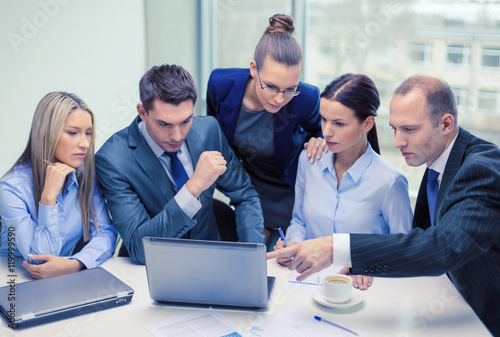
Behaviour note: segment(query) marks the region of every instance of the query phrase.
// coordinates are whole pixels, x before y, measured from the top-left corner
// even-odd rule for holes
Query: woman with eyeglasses
[[[23,266],[37,279],[95,267],[110,257],[114,251],[117,232],[114,225],[108,214],[103,194],[94,175],[94,147],[95,135],[93,114],[86,104],[76,95],[64,92],[52,92],[43,97],[36,108],[32,123],[29,139],[26,148],[11,170],[4,175],[0,181],[0,216],[1,220],[0,255],[11,257],[23,255],[24,259]],[[74,253],[75,247],[82,236],[87,244],[78,252]]]
[[[240,159],[260,197],[264,217],[266,241],[268,249],[272,248],[279,236],[277,228],[286,229],[290,222],[294,199],[294,188],[298,157],[305,145],[312,161],[326,149],[324,139],[314,137],[321,137],[321,131],[319,113],[319,88],[300,81],[303,64],[303,56],[301,47],[293,35],[294,27],[293,17],[277,14],[270,18],[269,25],[257,45],[249,68],[214,69],[209,79],[207,93],[207,114],[217,118],[231,146]]]
[[[292,220],[286,236],[289,245],[315,238],[332,235],[332,233],[364,233],[385,234],[406,233],[411,229],[412,211],[408,191],[408,183],[406,177],[381,157],[375,125],[375,119],[380,103],[378,91],[373,81],[367,75],[353,74],[345,74],[332,81],[321,94],[320,109],[322,131],[329,150],[318,160],[310,164],[305,152],[300,155],[295,190],[295,201]],[[371,286],[372,278],[368,276],[353,275],[353,285],[357,288],[364,290]],[[284,241],[278,241],[274,250],[285,248]],[[285,265],[290,263],[290,258],[279,258],[278,262]]]

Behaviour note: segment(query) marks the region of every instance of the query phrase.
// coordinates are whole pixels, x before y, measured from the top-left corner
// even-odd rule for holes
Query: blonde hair
[[[92,121],[92,125],[94,125],[94,115],[83,100],[82,100],[75,94],[63,92],[51,92],[42,98],[37,107],[33,119],[29,139],[26,147],[23,153],[13,166],[14,167],[22,163],[28,163],[32,169],[33,184],[35,204],[38,210],[39,204],[45,181],[47,166],[44,160],[55,161],[55,152],[67,118],[69,114],[75,110],[80,109],[90,113]],[[96,228],[98,228],[92,204],[92,196],[94,180],[94,152],[95,134],[92,132],[90,143],[82,168],[77,168],[76,174],[79,187],[78,195],[83,225],[84,241],[90,241],[89,220],[91,214]]]

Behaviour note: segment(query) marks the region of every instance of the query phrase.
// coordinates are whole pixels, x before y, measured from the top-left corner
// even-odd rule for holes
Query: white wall
[[[193,77],[197,75],[197,55],[196,55],[198,22],[196,14],[197,8],[197,0],[191,0],[173,1],[157,0],[148,0],[146,3],[146,9],[148,36],[147,35],[148,47],[148,57],[147,62],[149,67],[166,63],[180,65],[188,71]]]
[[[130,124],[136,113],[135,106],[138,101],[138,82],[146,69],[144,0],[108,0],[104,1],[92,0],[81,1],[73,0],[37,0],[7,1],[1,0],[0,5],[0,149],[0,177],[8,170],[21,153],[27,142],[32,116],[39,100],[47,93],[53,91],[68,91],[79,95],[89,106],[96,116],[97,148],[112,134]]]
[[[198,97],[195,107],[195,115],[206,115],[206,107],[204,99],[206,88],[206,84],[200,75],[200,68],[202,61],[207,59],[208,56],[198,51],[198,39],[202,39],[203,37],[198,36],[199,20],[199,8],[198,0],[167,1],[165,0],[147,0],[145,3],[147,35],[147,65],[148,69],[154,65],[171,64],[180,65],[192,75],[197,87]],[[213,0],[203,0],[204,3],[211,4]],[[200,54],[204,56],[200,58],[196,56]]]

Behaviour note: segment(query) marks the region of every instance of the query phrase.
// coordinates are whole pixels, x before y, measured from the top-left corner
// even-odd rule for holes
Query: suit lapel
[[[435,211],[435,223],[440,217],[440,210],[443,204],[444,199],[448,192],[451,183],[460,168],[471,136],[469,132],[459,127],[459,133],[448,158],[442,178],[437,197]],[[419,227],[425,229],[430,226],[430,219],[428,206],[426,185],[427,183],[428,170],[427,168],[421,183],[415,208],[414,222],[413,223],[414,227]]]
[[[239,111],[241,110],[242,102],[246,86],[250,72],[248,72],[248,76],[243,77],[235,79],[233,85],[223,101],[221,102],[219,111],[222,113],[217,116],[217,118],[223,130],[226,130],[226,134],[228,142],[232,147],[233,145],[235,128],[236,127]]]
[[[461,166],[464,159],[466,149],[469,143],[471,134],[467,131],[461,128],[460,127],[458,136],[452,149],[450,155],[446,164],[438,194],[436,204],[436,210],[442,202],[447,190]]]
[[[193,165],[193,171],[196,170],[196,166],[198,162],[199,158],[203,152],[207,150],[211,150],[204,142],[200,136],[200,134],[206,132],[206,129],[203,125],[199,124],[202,120],[200,120],[195,117],[193,120],[193,124],[186,138],[186,144],[188,148]],[[205,198],[201,197],[206,193],[210,193],[211,190],[213,194],[213,190],[209,189],[203,191],[198,199],[203,206]],[[200,216],[202,212],[198,212],[196,216]],[[210,201],[212,196],[209,196]]]
[[[145,173],[151,181],[151,186],[155,186],[165,198],[168,202],[175,194],[173,187],[163,167],[143,137],[138,127],[138,119],[136,119],[129,128],[129,133],[128,138],[130,147],[135,149],[133,151],[133,155],[138,165]]]
[[[191,128],[186,139],[186,144],[188,148],[192,160],[193,166],[193,171],[195,170],[198,160],[200,156],[204,150],[204,146],[198,132],[200,132],[198,124],[199,121],[195,118],[193,118],[193,123]]]

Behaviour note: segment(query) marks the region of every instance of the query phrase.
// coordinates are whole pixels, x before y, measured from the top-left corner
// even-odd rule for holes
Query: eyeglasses
[[[267,92],[271,93],[274,95],[281,93],[286,97],[292,97],[297,96],[302,92],[299,90],[280,90],[276,88],[272,87],[267,87],[263,86],[261,81],[259,72],[257,70],[257,73],[259,81],[261,88]]]

